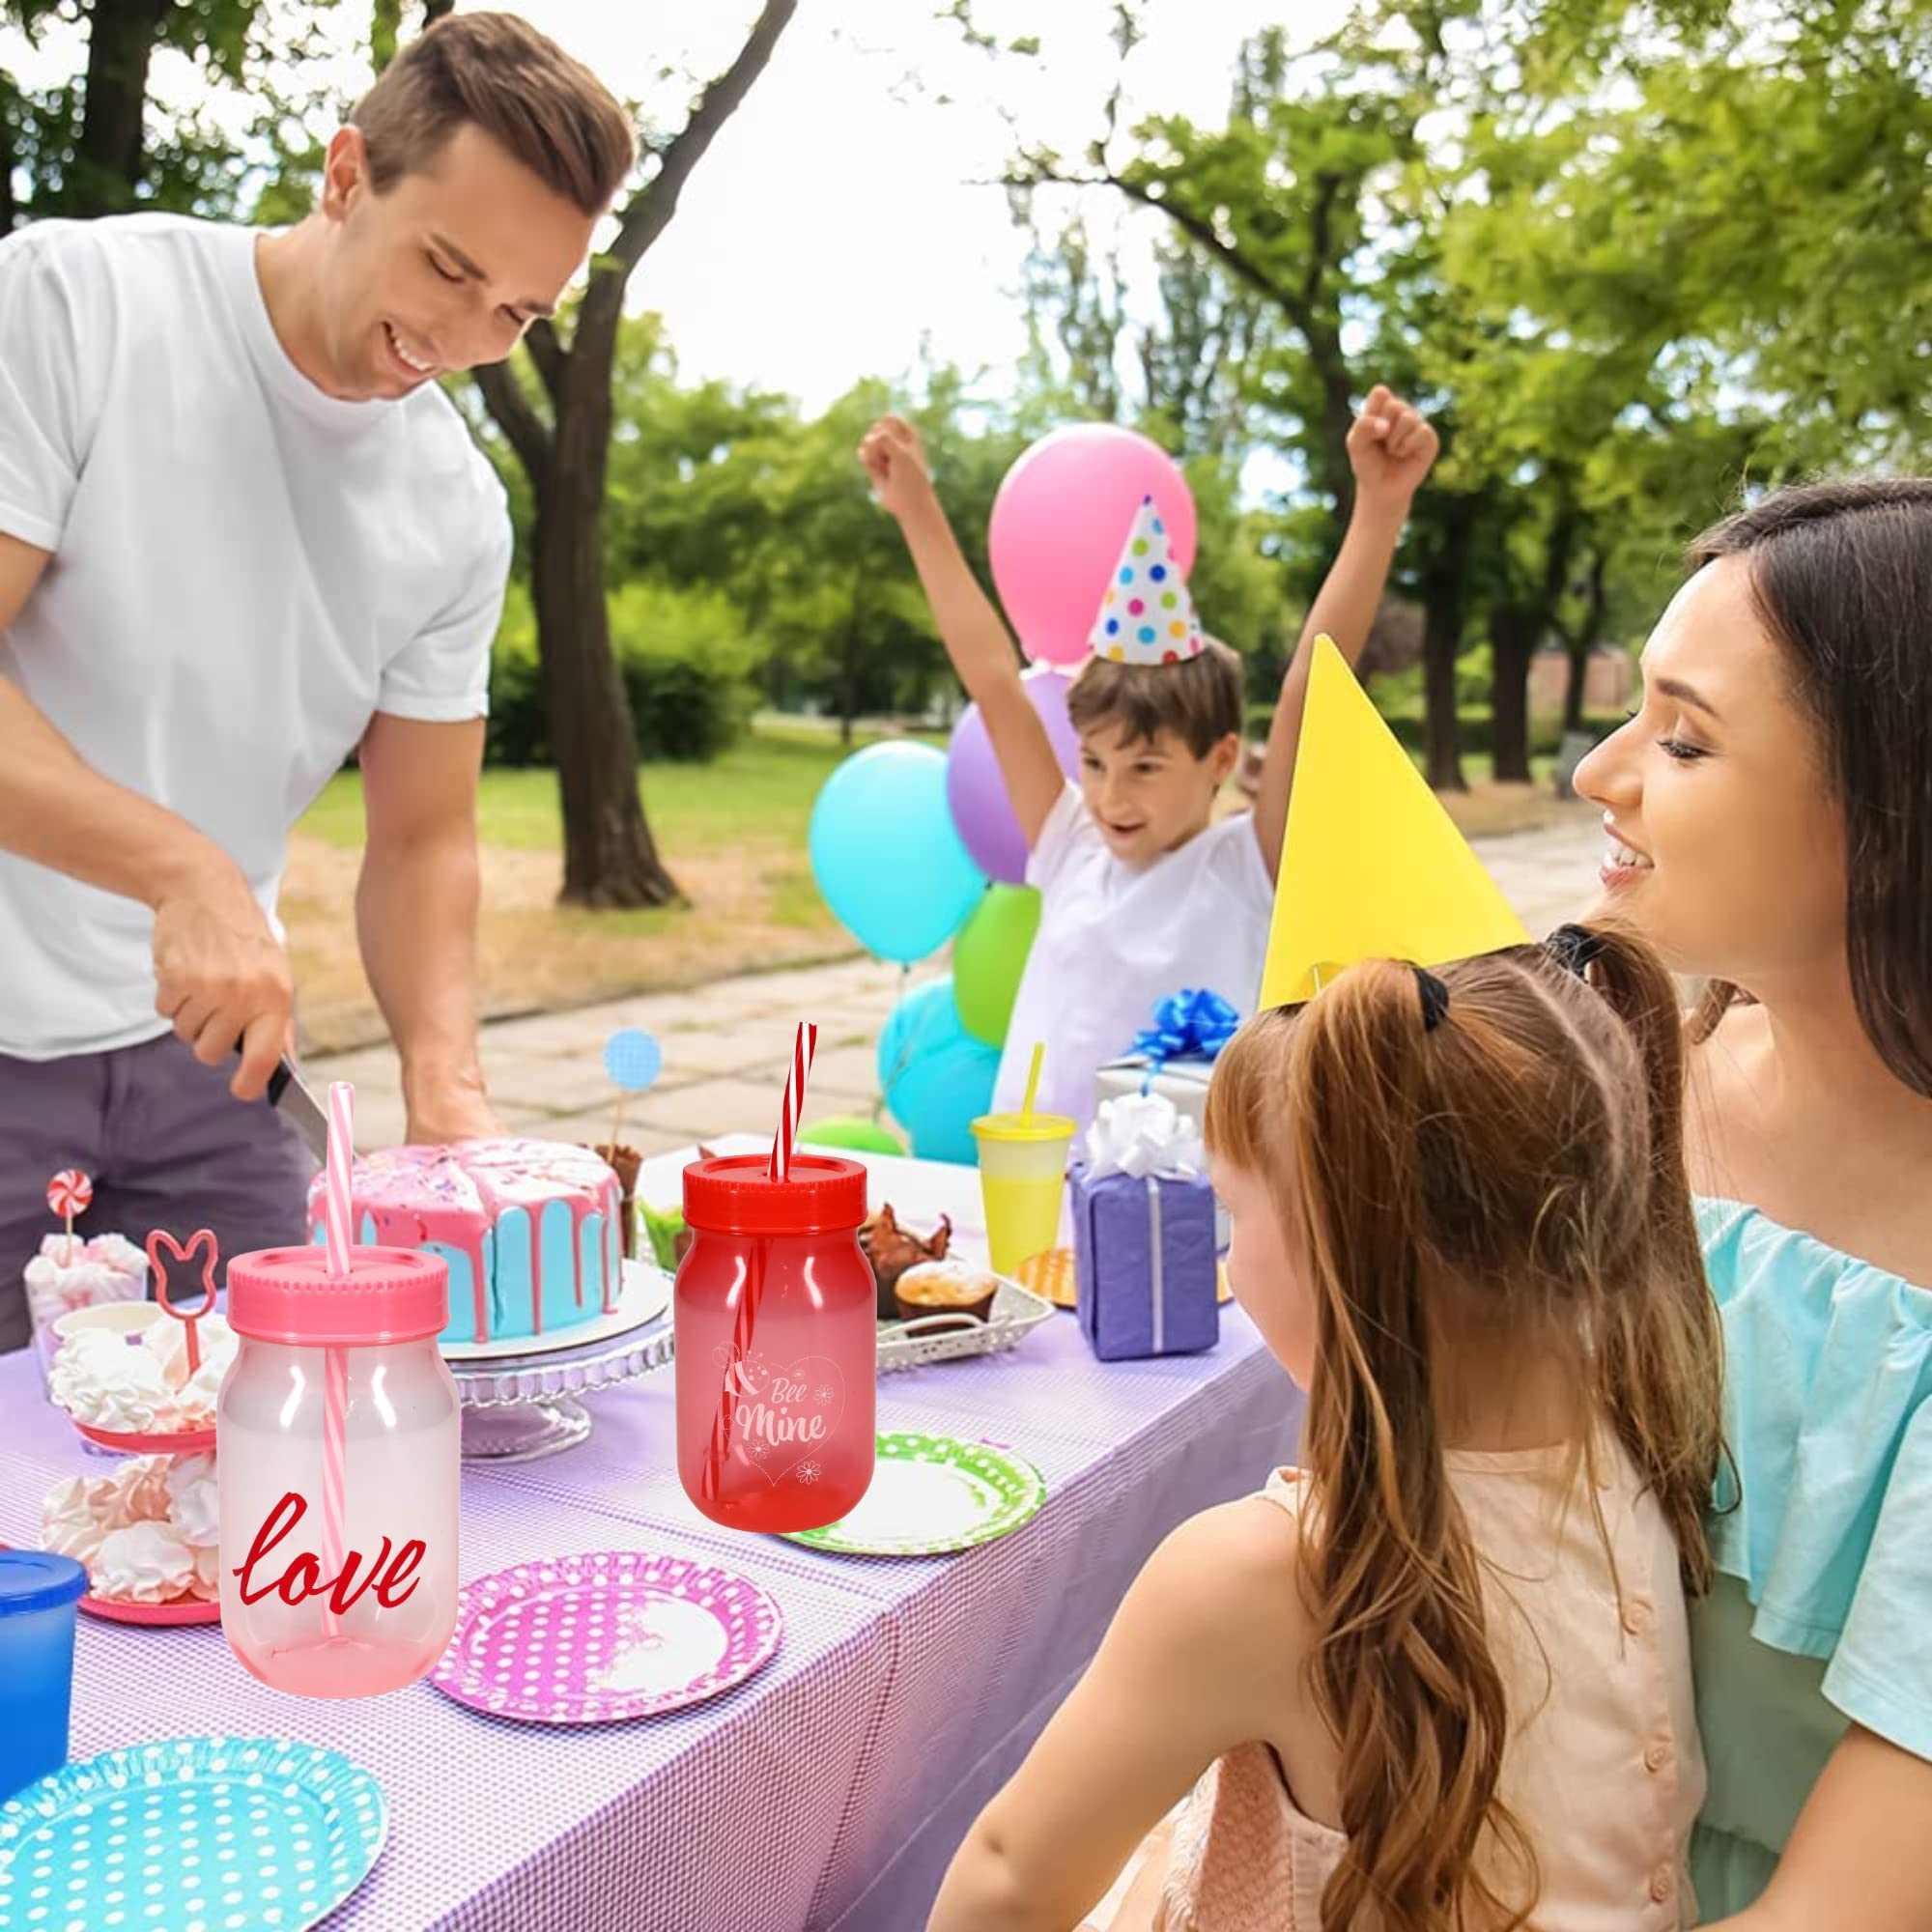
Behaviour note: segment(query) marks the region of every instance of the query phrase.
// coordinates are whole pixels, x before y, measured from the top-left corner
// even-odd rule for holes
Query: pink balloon
[[[1009,804],[1006,784],[978,705],[971,705],[955,724],[948,753],[947,794],[954,825],[976,865],[993,880],[1010,884],[1024,883],[1029,848]],[[1041,719],[1063,769],[1072,779],[1078,771],[1078,736],[1067,716],[1066,701],[1072,681],[1065,673],[1041,667],[1024,673],[1023,681],[1029,699]]]
[[[1196,554],[1197,519],[1191,493],[1176,463],[1150,439],[1115,424],[1084,423],[1056,430],[1021,455],[1002,483],[990,517],[989,551],[992,572],[1009,622],[1031,658],[1053,665],[1075,665],[1089,654],[1089,638],[1143,498],[1151,494],[1172,535],[1173,555],[1183,572],[1190,570]]]

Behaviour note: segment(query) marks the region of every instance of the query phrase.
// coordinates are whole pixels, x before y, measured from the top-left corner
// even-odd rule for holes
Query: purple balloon
[[[976,865],[993,880],[1010,884],[1024,883],[1029,853],[1027,842],[1009,804],[1006,784],[978,705],[968,706],[952,732],[948,758],[947,796],[955,826]],[[1041,720],[1063,770],[1072,779],[1078,772],[1078,737],[1065,709],[1072,679],[1062,671],[1037,668],[1025,673],[1022,680],[1027,696]]]

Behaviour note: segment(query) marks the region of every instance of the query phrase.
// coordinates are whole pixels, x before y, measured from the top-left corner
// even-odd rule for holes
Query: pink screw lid
[[[438,1336],[447,1323],[447,1264],[435,1255],[395,1247],[358,1246],[351,1249],[351,1272],[347,1278],[331,1278],[322,1246],[298,1246],[251,1252],[229,1261],[227,1267],[227,1321],[240,1336],[284,1344],[345,1347],[392,1344]]]

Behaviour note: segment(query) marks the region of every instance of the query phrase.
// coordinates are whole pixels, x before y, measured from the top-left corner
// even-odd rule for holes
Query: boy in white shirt
[[[1042,915],[1013,1012],[993,1103],[998,1112],[1018,1108],[1035,1040],[1048,1042],[1038,1106],[1086,1124],[1094,1114],[1097,1068],[1123,1054],[1163,998],[1190,987],[1215,990],[1244,1016],[1253,1011],[1264,957],[1313,639],[1326,632],[1353,665],[1367,639],[1414,492],[1435,460],[1439,439],[1418,412],[1378,385],[1348,439],[1357,497],[1343,547],[1309,613],[1276,704],[1254,812],[1215,820],[1216,797],[1241,758],[1243,668],[1236,652],[1199,633],[1179,570],[1164,574],[1168,624],[1141,626],[1095,585],[1097,654],[1080,671],[1067,701],[1080,743],[1080,783],[1069,783],[1026,693],[1009,630],[967,566],[934,491],[916,431],[897,417],[881,419],[859,451],[881,501],[900,525],[953,668],[981,713],[1031,856],[1027,880],[1042,892]],[[1150,500],[1133,538],[1164,558],[1164,531]]]

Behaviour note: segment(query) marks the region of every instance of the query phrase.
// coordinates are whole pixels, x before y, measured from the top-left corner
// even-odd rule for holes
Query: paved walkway
[[[809,1117],[868,1113],[877,1097],[874,1043],[902,988],[898,970],[868,959],[726,980],[685,993],[639,996],[572,1010],[492,1023],[483,1030],[482,1056],[493,1103],[508,1127],[553,1140],[604,1140],[611,1131],[615,1095],[601,1066],[605,1040],[619,1026],[640,1026],[659,1037],[667,1062],[660,1082],[625,1111],[624,1138],[649,1155],[731,1130],[762,1131],[775,1121],[797,1020],[813,1019],[822,1030],[811,1079]],[[1534,934],[1579,915],[1593,901],[1603,833],[1593,814],[1548,830],[1474,842],[1488,868]],[[355,1083],[357,1144],[372,1148],[400,1143],[406,1130],[394,1056],[385,1046],[313,1059],[306,1069],[313,1081],[347,1079]]]

